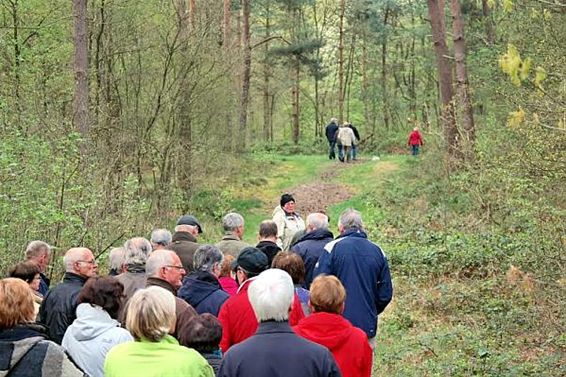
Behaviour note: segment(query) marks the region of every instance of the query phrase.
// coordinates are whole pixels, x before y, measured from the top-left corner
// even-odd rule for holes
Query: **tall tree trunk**
[[[431,22],[434,46],[436,57],[441,98],[442,103],[441,118],[443,125],[448,153],[450,157],[459,158],[458,139],[458,133],[456,125],[453,100],[453,95],[452,70],[450,62],[448,59],[448,50],[445,39],[444,22],[439,4],[439,0],[427,0],[429,15]]]
[[[241,141],[239,144],[239,149],[244,150],[246,145],[247,127],[247,115],[249,99],[250,80],[251,72],[251,57],[250,34],[250,0],[242,0],[243,24],[242,36],[243,52],[242,92],[241,92],[240,115],[240,133]]]
[[[19,33],[20,29],[20,19],[18,11],[19,7],[18,0],[10,1],[11,9],[10,9],[13,25],[13,35],[14,63],[14,86],[15,104],[17,115],[17,124],[20,129],[22,129],[21,118],[22,109],[21,102],[21,80],[20,76],[21,54],[21,50]]]
[[[339,86],[338,95],[339,121],[341,125],[344,120],[344,97],[345,93],[344,82],[344,27],[345,5],[345,0],[340,0],[339,23],[339,34],[338,57],[338,70]]]
[[[294,143],[298,144],[300,136],[300,125],[299,121],[300,113],[300,105],[299,101],[300,97],[300,64],[299,57],[295,55],[294,60],[294,65],[293,69],[294,73],[294,82],[292,88],[292,138]]]
[[[389,130],[390,126],[390,119],[389,98],[387,81],[388,77],[387,70],[387,48],[388,38],[387,33],[388,32],[384,31],[382,36],[381,51],[381,73],[383,113],[383,117],[385,129]],[[384,29],[386,29],[390,12],[389,6],[386,6],[383,23]]]
[[[189,14],[190,26],[190,30],[194,30],[196,27],[196,15],[197,9],[196,4],[196,0],[189,0]]]
[[[473,151],[473,147],[475,140],[475,131],[472,101],[469,92],[469,83],[466,64],[466,45],[464,35],[464,25],[459,0],[451,0],[451,10],[453,21],[453,35],[455,59],[456,71],[456,78],[458,97],[461,109],[463,132],[464,133],[462,142],[466,157],[472,157]]]
[[[268,3],[266,6],[265,32],[264,37],[267,42],[264,43],[264,53],[263,76],[263,137],[266,142],[270,140],[270,122],[271,116],[270,93],[270,76],[271,74],[269,58],[269,43],[268,41],[271,36],[270,4]]]
[[[231,43],[230,44],[231,18],[231,0],[224,0],[223,21],[223,46],[226,50],[230,47]]]
[[[363,25],[363,30],[361,48],[361,72],[362,80],[361,84],[362,98],[364,110],[364,118],[366,126],[372,130],[372,135],[375,131],[375,123],[373,120],[373,115],[371,109],[370,102],[371,100],[369,90],[368,54],[367,47],[367,26]]]
[[[89,93],[88,90],[88,51],[87,28],[87,0],[73,0],[74,34],[74,46],[75,50],[74,57],[75,87],[73,105],[73,124],[80,132],[85,139],[89,133],[88,100]]]
[[[487,41],[488,45],[491,46],[495,43],[495,28],[493,22],[489,5],[488,0],[482,0],[482,11],[485,25]]]

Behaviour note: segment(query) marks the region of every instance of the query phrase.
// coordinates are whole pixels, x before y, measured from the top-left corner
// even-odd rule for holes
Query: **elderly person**
[[[125,251],[124,247],[118,247],[116,248],[112,248],[109,253],[109,263],[110,267],[109,274],[111,276],[116,276],[122,273],[123,268],[125,260]]]
[[[37,318],[38,312],[43,299],[42,295],[39,293],[39,289],[41,281],[40,272],[40,268],[36,262],[30,260],[23,262],[19,263],[10,269],[8,273],[9,277],[17,278],[21,279],[27,283],[34,294],[34,304],[35,314]]]
[[[145,287],[147,278],[146,271],[146,262],[148,257],[152,250],[151,243],[146,239],[142,237],[136,237],[126,241],[124,245],[125,252],[124,267],[124,271],[116,277],[124,286],[124,294],[127,301],[137,290]]]
[[[341,162],[349,162],[352,158],[352,147],[356,142],[356,138],[352,129],[348,125],[348,121],[339,127],[337,138],[342,146],[342,149],[339,158]]]
[[[108,352],[105,363],[104,372],[106,377],[149,376],[201,376],[214,377],[213,371],[209,364],[197,351],[180,346],[177,340],[168,334],[175,329],[176,318],[175,311],[175,298],[170,292],[159,287],[154,286],[136,291],[127,306],[126,326],[136,341],[121,344],[114,347]]]
[[[154,229],[151,234],[150,241],[154,250],[166,249],[168,245],[172,242],[172,235],[170,231],[166,229]]]
[[[324,251],[324,246],[331,241],[333,241],[333,235],[328,228],[328,217],[322,213],[312,213],[308,215],[306,225],[306,233],[291,247],[291,251],[297,253],[303,260],[305,267],[305,280],[302,286],[308,290],[313,279],[313,271],[318,260]]]
[[[194,307],[198,314],[209,313],[217,317],[221,307],[230,295],[223,290],[218,279],[222,268],[223,254],[216,246],[210,245],[201,245],[194,254],[194,266],[195,270],[188,275],[179,291],[178,296]]]
[[[372,365],[372,351],[369,345],[366,334],[360,329],[355,327],[342,316],[346,295],[344,287],[335,276],[318,276],[314,281],[311,288],[309,305],[313,313],[302,320],[293,329],[295,333],[305,338],[328,348],[332,353],[344,377],[370,377]]]
[[[296,233],[305,229],[305,224],[301,217],[295,211],[295,200],[293,196],[289,194],[282,194],[280,201],[280,206],[276,207],[273,213],[273,221],[276,223],[278,231],[277,236],[277,245],[281,247],[283,251],[289,251],[293,237]]]
[[[178,219],[172,239],[172,243],[168,245],[168,249],[172,250],[178,254],[182,262],[184,268],[187,273],[193,271],[193,256],[199,246],[197,242],[197,238],[203,231],[201,225],[195,217],[191,215],[184,215]]]
[[[32,324],[35,318],[34,309],[34,300],[33,295],[27,283],[20,279],[12,278],[0,279],[0,353],[2,362],[0,364],[0,376],[18,376],[35,377],[52,376],[79,377],[84,375],[67,357],[62,347],[49,340],[47,335],[44,331],[43,327]]]
[[[297,254],[290,252],[280,252],[275,257],[272,263],[272,268],[277,268],[287,272],[292,278],[295,289],[295,298],[293,302],[293,308],[289,320],[293,324],[297,324],[306,315],[310,314],[310,310],[308,305],[309,297],[309,291],[303,288],[302,285],[305,275],[305,269],[303,261]]]
[[[147,287],[154,286],[160,287],[172,293],[175,297],[175,311],[178,323],[182,318],[186,321],[197,314],[193,307],[177,296],[177,290],[181,287],[183,278],[185,275],[185,271],[181,263],[179,256],[174,252],[170,250],[163,249],[153,252],[147,261],[146,266],[148,277],[146,284]],[[176,331],[172,334],[176,337]],[[186,312],[186,316],[181,315]]]
[[[62,282],[47,292],[39,311],[40,322],[47,326],[50,339],[60,344],[67,328],[74,320],[76,316],[77,299],[79,294],[87,279],[97,275],[97,264],[93,254],[88,248],[71,248],[66,253],[63,259],[66,271]]]
[[[278,229],[277,224],[271,220],[265,220],[260,223],[258,237],[259,243],[255,246],[260,250],[265,253],[268,258],[268,264],[271,265],[273,259],[276,254],[282,250],[277,244],[278,238],[277,239]]]
[[[378,315],[385,309],[392,299],[393,289],[388,262],[380,247],[367,239],[367,235],[364,230],[361,214],[350,207],[341,213],[338,224],[340,235],[336,240],[328,243],[315,268],[314,275],[325,274],[336,276],[344,286],[348,294],[345,304],[344,317],[355,326],[364,330],[372,346],[375,346],[375,338],[377,330]]]
[[[180,344],[188,348],[196,349],[207,361],[214,370],[216,376],[218,372],[222,361],[222,353],[220,350],[219,345],[222,335],[222,326],[216,317],[209,313],[206,313],[195,316],[188,321],[182,327],[178,329]]]
[[[297,336],[288,324],[289,312],[293,302],[294,292],[292,279],[286,272],[278,269],[270,269],[263,272],[250,284],[249,293],[249,299],[259,325],[257,332],[246,341],[232,347],[225,356],[219,372],[219,377],[239,377],[260,376],[281,377],[285,376],[320,377],[341,376],[338,368],[331,354],[326,348]]]
[[[237,258],[241,250],[246,247],[250,246],[250,245],[242,241],[244,230],[244,219],[239,213],[229,213],[223,217],[222,223],[225,234],[220,242],[215,245],[225,255],[231,255],[236,258]]]
[[[335,159],[335,155],[336,143],[337,142],[336,138],[338,129],[338,125],[337,124],[338,120],[335,118],[330,119],[330,123],[326,126],[325,130],[325,134],[329,145],[329,159]]]
[[[27,246],[25,254],[26,254],[26,260],[35,262],[39,266],[41,279],[40,284],[38,291],[44,297],[49,288],[50,284],[50,279],[44,274],[48,266],[49,265],[52,247],[43,241],[36,240],[30,242]]]
[[[77,317],[67,330],[63,338],[62,345],[77,365],[91,377],[104,377],[104,361],[109,350],[116,345],[134,340],[128,331],[122,328],[117,320],[120,309],[122,305],[123,285],[112,277],[95,277],[88,280],[78,296]]]

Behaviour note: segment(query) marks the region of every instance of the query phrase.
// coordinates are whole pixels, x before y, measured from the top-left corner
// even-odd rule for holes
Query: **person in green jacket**
[[[104,369],[105,377],[175,377],[179,376],[190,377],[214,377],[213,370],[206,360],[196,351],[179,345],[178,341],[169,334],[174,332],[176,319],[175,310],[175,300],[173,295],[165,289],[155,286],[144,289],[138,290],[129,301],[126,317],[126,326],[136,341],[121,344],[111,349],[106,357]]]

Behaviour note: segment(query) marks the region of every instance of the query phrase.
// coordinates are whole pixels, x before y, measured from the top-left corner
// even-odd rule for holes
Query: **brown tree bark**
[[[231,35],[230,31],[231,27],[231,0],[224,0],[223,23],[223,47],[226,49],[230,47],[230,39]]]
[[[390,126],[390,120],[389,97],[387,81],[388,76],[387,67],[387,45],[388,41],[386,33],[384,32],[382,37],[381,50],[381,73],[382,95],[383,98],[382,103],[383,117],[385,129],[389,130]],[[386,6],[383,23],[385,29],[387,25],[390,13],[390,10],[388,6]]]
[[[456,72],[456,78],[458,98],[461,110],[463,134],[462,146],[467,157],[471,157],[473,150],[473,146],[475,139],[475,131],[472,101],[469,92],[469,82],[467,73],[466,58],[466,45],[464,35],[464,25],[459,0],[451,0],[451,10],[453,22],[453,35]]]
[[[250,0],[242,0],[242,16],[243,14],[242,31],[243,59],[242,86],[240,109],[240,131],[241,141],[238,145],[242,150],[245,149],[247,130],[247,115],[249,100],[249,93],[251,73],[251,57],[250,34],[250,15],[251,9],[250,4]]]
[[[292,138],[294,143],[298,144],[300,136],[300,125],[299,121],[300,113],[300,63],[298,55],[295,59],[293,70],[293,74],[294,80],[292,88]]]
[[[88,76],[88,51],[87,28],[87,0],[73,0],[74,34],[74,58],[75,86],[73,104],[73,124],[75,128],[79,130],[83,137],[87,138],[89,131],[89,115],[88,111],[89,101]]]
[[[344,27],[345,5],[345,0],[340,0],[339,21],[339,34],[338,57],[338,74],[339,82],[338,97],[339,123],[342,124],[344,120],[344,98],[345,94],[344,81]]]
[[[482,0],[482,11],[485,25],[487,41],[488,45],[491,46],[495,43],[495,28],[491,17],[491,11],[488,2],[488,0]]]
[[[271,123],[272,117],[270,99],[270,81],[271,71],[268,59],[269,49],[269,41],[264,44],[264,53],[263,74],[263,137],[266,142],[271,140]],[[267,42],[271,36],[271,26],[270,9],[269,2],[266,6],[265,32],[264,37]]]
[[[197,9],[196,4],[196,0],[189,0],[189,11],[190,29],[193,30],[194,30],[196,26],[196,15]]]
[[[448,58],[448,50],[445,38],[444,21],[442,17],[443,12],[439,5],[439,0],[428,0],[428,8],[432,31],[434,48],[435,50],[442,106],[441,113],[441,117],[446,141],[447,151],[450,157],[458,157],[459,153],[458,144],[458,135],[455,118],[453,99],[452,67]]]

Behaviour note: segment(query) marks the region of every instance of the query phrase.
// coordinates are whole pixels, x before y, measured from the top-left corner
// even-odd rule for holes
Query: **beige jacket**
[[[277,225],[278,230],[277,241],[277,245],[282,248],[283,251],[288,251],[290,247],[291,242],[295,233],[305,229],[305,223],[299,215],[295,213],[290,215],[285,213],[285,211],[279,206],[274,209],[273,215],[273,220]]]
[[[343,146],[347,146],[351,147],[356,141],[356,139],[352,129],[348,127],[342,126],[339,129],[338,133],[338,137],[337,137],[339,141]]]

